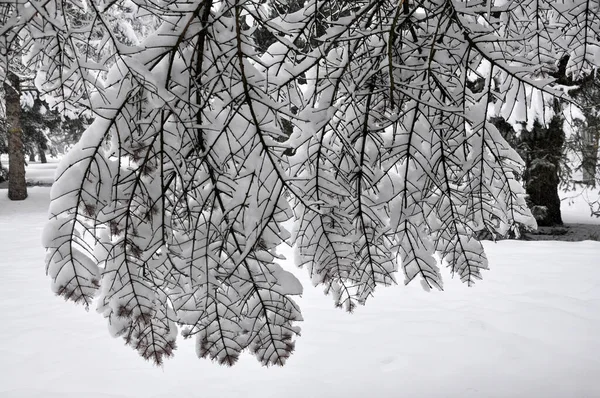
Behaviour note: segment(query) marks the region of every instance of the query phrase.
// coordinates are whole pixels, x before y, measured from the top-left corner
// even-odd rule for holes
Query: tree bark
[[[558,192],[559,181],[556,166],[544,162],[536,166],[532,172],[532,178],[528,183],[526,187],[526,191],[533,206],[532,210],[539,226],[551,226],[563,224],[561,215],[560,206],[561,202]]]
[[[3,172],[3,166],[1,160],[0,161],[0,183],[5,181],[5,176]]]
[[[40,162],[44,164],[48,162],[47,161],[46,155],[44,149],[40,146],[42,145],[38,145],[38,153],[39,151]]]
[[[594,188],[596,180],[596,171],[598,160],[598,143],[600,131],[593,131],[589,127],[583,131],[582,165],[583,179],[583,183]]]
[[[25,176],[25,163],[23,141],[23,134],[20,122],[21,107],[20,102],[20,78],[12,72],[8,72],[4,86],[6,106],[6,112],[8,139],[9,165],[9,172],[8,195],[10,200],[23,200],[27,198],[27,190]]]
[[[524,175],[525,184],[530,206],[539,226],[547,226],[562,225],[562,220],[560,208],[561,203],[558,192],[560,180],[558,174],[564,141],[564,133],[562,127],[563,119],[559,116],[554,116],[547,127],[543,127],[536,119],[532,131],[522,133],[522,138],[527,147],[526,168]]]

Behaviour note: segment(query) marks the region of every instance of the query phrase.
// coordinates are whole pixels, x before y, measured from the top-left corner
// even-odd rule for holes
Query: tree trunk
[[[559,179],[557,173],[556,167],[548,162],[543,161],[534,166],[531,175],[531,179],[527,182],[526,190],[532,205],[532,212],[536,219],[539,226],[545,226],[562,225],[562,220],[560,206],[561,203],[558,192]]]
[[[35,156],[35,154],[33,150],[29,151],[29,162],[34,162],[36,161]]]
[[[600,134],[587,128],[583,130],[582,166],[583,178],[583,183],[594,188],[596,179],[596,173],[598,158],[598,135]]]
[[[44,149],[43,150],[41,146],[38,146],[39,158],[40,156],[40,162],[44,164],[48,162],[47,161],[46,155]]]
[[[558,172],[564,143],[564,133],[562,128],[563,120],[559,115],[553,117],[547,127],[543,127],[536,119],[531,132],[522,132],[522,139],[528,149],[527,153],[526,168],[524,175],[525,184],[530,206],[539,226],[545,226],[562,225],[560,206],[561,202],[558,193],[558,189],[560,181]]]
[[[4,171],[1,160],[0,161],[0,183],[5,181],[5,176]]]
[[[10,200],[23,200],[27,198],[27,190],[25,176],[25,163],[23,141],[23,134],[20,122],[21,107],[20,102],[20,80],[18,76],[12,72],[8,72],[4,86],[6,106],[6,112],[8,139],[9,165],[9,172],[8,195]]]

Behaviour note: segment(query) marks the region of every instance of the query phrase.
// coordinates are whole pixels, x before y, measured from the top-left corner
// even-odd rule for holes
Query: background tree
[[[35,161],[35,154],[37,153],[41,163],[47,163],[46,152],[50,150],[51,142],[48,136],[57,134],[61,126],[61,115],[56,111],[48,110],[48,105],[38,97],[36,93],[30,106],[23,107],[21,117],[21,123],[23,127],[25,149],[30,155],[30,161]],[[52,152],[56,153],[56,149]]]
[[[47,137],[48,139],[49,152],[54,156],[67,153],[79,140],[84,131],[90,126],[94,119],[84,114],[79,115],[67,116],[62,117],[56,127],[50,130],[50,132]]]
[[[306,1],[298,11],[242,0],[179,2],[111,2],[106,5],[45,2],[26,8],[16,0],[17,14],[2,28],[0,47],[30,33],[29,61],[36,66],[38,87],[67,112],[84,106],[98,115],[72,152],[60,164],[45,235],[48,270],[55,293],[88,306],[95,297],[112,330],[146,358],[159,363],[174,352],[178,325],[186,337],[195,336],[198,354],[231,366],[246,348],[264,364],[283,364],[292,352],[302,313],[293,298],[303,291],[297,280],[279,264],[278,244],[295,242],[298,262],[307,268],[315,284],[324,286],[337,305],[350,311],[373,295],[377,286],[393,284],[401,268],[406,284],[418,277],[425,288],[443,288],[436,253],[464,283],[473,284],[488,263],[477,233],[484,229],[495,237],[517,229],[518,223],[534,226],[518,177],[524,163],[488,119],[493,107],[506,119],[535,93],[548,98],[560,94],[547,74],[554,68],[556,54],[569,53],[568,74],[585,75],[597,67],[592,48],[598,45],[597,1],[567,1],[557,10],[551,1],[523,1],[501,6],[457,1]],[[150,15],[161,24],[143,37],[127,35],[129,22]],[[258,47],[255,32],[260,25],[276,40],[265,50]],[[473,92],[468,85],[473,76],[484,78],[479,92]],[[294,235],[283,225],[294,217]],[[283,120],[292,126],[289,138]]]
[[[555,114],[545,128],[536,118],[531,131],[524,130],[521,134],[521,142],[525,150],[525,162],[526,166],[524,176],[525,187],[535,216],[539,226],[545,226],[562,225],[560,206],[561,202],[559,197],[560,171],[563,156],[565,137],[563,126],[564,120],[561,114]]]
[[[11,38],[11,45],[6,45],[5,37],[1,36],[4,43],[0,44],[2,61],[0,63],[0,79],[3,84],[4,95],[3,96],[6,127],[7,149],[9,157],[9,177],[8,195],[11,200],[24,200],[27,196],[27,190],[25,178],[23,136],[20,120],[21,112],[21,75],[25,69],[21,59],[23,52],[22,36],[16,35]],[[11,18],[17,17],[20,13],[16,4],[1,2],[0,7],[0,20],[3,32],[10,23]]]
[[[4,116],[4,101],[1,101],[0,108],[1,112],[0,113],[0,155],[4,154],[8,154],[7,134],[6,127],[6,120]],[[8,174],[8,170],[3,166],[2,161],[0,156],[0,178],[0,183],[6,181]]]
[[[20,97],[21,93],[20,82],[20,78],[15,72],[8,72],[4,81],[4,94],[6,114],[6,119],[9,161],[8,184],[8,197],[12,200],[23,200],[27,198],[27,190],[25,176],[25,161],[24,156],[23,133],[20,120],[21,114],[21,110]]]
[[[568,139],[567,146],[575,153],[580,155],[578,159],[580,164],[575,166],[575,171],[581,171],[582,175],[582,183],[591,187],[595,187],[598,179],[598,154],[600,139],[600,77],[596,73],[586,77],[578,82],[578,89],[569,92],[578,102],[583,118],[574,120],[574,135]]]
[[[600,101],[597,72],[578,78],[566,72],[571,58],[565,55],[556,64],[556,68],[548,74],[556,79],[556,83],[568,88],[576,86],[568,92],[574,101],[555,101],[550,109],[529,109],[534,116],[529,115],[534,122],[529,129],[527,120],[513,121],[514,126],[501,117],[492,117],[490,120],[525,161],[523,181],[529,196],[528,202],[537,220],[539,225],[550,225],[561,224],[559,189],[570,190],[582,183],[589,187],[594,187],[596,178],[599,135],[597,112],[597,103]],[[472,82],[472,90],[481,89],[482,78]],[[592,210],[598,200],[591,202]]]
[[[539,226],[549,226],[562,224],[562,220],[560,208],[559,185],[565,182],[565,161],[564,150],[565,134],[563,130],[563,117],[559,113],[552,116],[547,126],[542,125],[539,119],[534,119],[532,128],[528,130],[526,121],[518,124],[516,131],[514,126],[501,117],[493,117],[489,120],[497,127],[503,136],[525,161],[525,166],[522,173],[519,177],[525,187],[528,196],[527,202]]]

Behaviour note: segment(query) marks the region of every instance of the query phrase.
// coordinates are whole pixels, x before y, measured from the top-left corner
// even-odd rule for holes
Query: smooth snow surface
[[[55,174],[59,159],[48,156],[48,163],[30,162],[26,165],[26,180],[29,184],[40,185],[49,185],[53,183],[55,178]],[[0,156],[0,161],[7,170],[9,166],[8,155],[4,154]]]
[[[302,335],[297,341],[296,351],[284,368],[263,368],[251,355],[244,355],[233,368],[227,368],[196,358],[192,342],[180,340],[176,356],[159,369],[145,362],[119,339],[110,338],[104,319],[92,310],[87,314],[83,309],[54,296],[44,272],[44,249],[39,245],[49,199],[49,188],[29,188],[29,198],[22,202],[9,202],[4,189],[0,193],[0,398],[84,398],[293,397],[412,397],[522,397],[527,398],[600,397],[600,242],[538,242],[504,241],[497,244],[486,243],[491,269],[474,288],[469,289],[456,279],[446,279],[445,292],[423,292],[418,283],[378,290],[375,297],[351,315],[334,308],[330,299],[311,286],[303,270],[294,271],[305,286],[303,299],[298,300],[303,310]]]
[[[31,163],[26,169],[26,180],[31,183],[39,184],[51,185],[54,181],[57,164],[57,160],[52,159],[47,164],[39,163]]]
[[[583,189],[579,188],[575,190],[567,192],[559,192],[561,199],[561,215],[564,223],[581,223],[586,224],[590,223],[595,224],[600,224],[600,218],[591,215],[590,203],[598,201],[600,196],[600,189]]]

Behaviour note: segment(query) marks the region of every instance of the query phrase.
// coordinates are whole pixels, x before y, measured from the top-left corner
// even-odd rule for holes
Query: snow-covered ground
[[[180,340],[176,356],[160,368],[145,362],[119,340],[110,337],[104,319],[93,311],[87,312],[52,295],[44,270],[44,249],[39,245],[49,199],[49,187],[32,187],[25,202],[10,202],[0,189],[0,398],[53,398],[294,397],[304,398],[313,397],[522,397],[527,398],[600,397],[600,242],[540,242],[506,241],[485,244],[492,268],[474,288],[467,288],[458,281],[446,278],[445,292],[425,293],[417,283],[377,290],[375,297],[353,315],[334,309],[330,299],[311,287],[303,270],[294,271],[305,285],[305,293],[299,301],[303,311],[302,336],[297,340],[296,351],[284,368],[264,368],[247,354],[231,369],[195,357],[193,342]],[[584,218],[582,205],[575,216]]]
[[[597,217],[592,217],[589,205],[591,203],[597,201],[600,196],[600,187],[586,190],[579,189],[567,192],[560,192],[561,200],[561,213],[564,223],[599,223],[600,221]]]
[[[42,163],[30,163],[26,170],[26,180],[34,184],[49,185],[53,183],[58,160],[54,159],[49,159],[49,162],[44,164]]]
[[[59,159],[48,156],[48,163],[32,162],[28,162],[26,169],[26,180],[28,184],[37,185],[48,185],[52,184],[54,180],[54,176]],[[0,161],[3,166],[8,169],[9,164],[7,154],[0,155]]]

